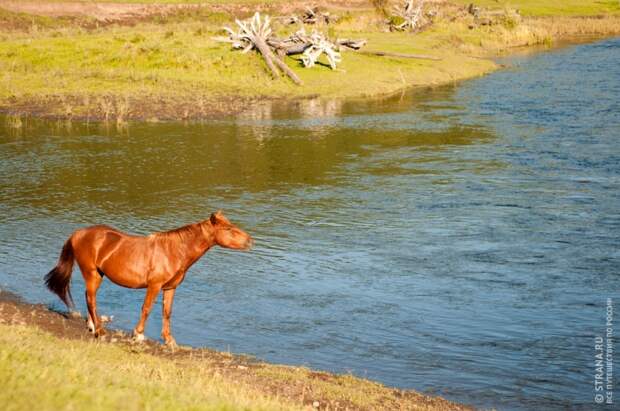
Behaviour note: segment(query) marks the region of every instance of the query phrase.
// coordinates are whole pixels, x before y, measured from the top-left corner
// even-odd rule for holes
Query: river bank
[[[420,33],[388,32],[384,16],[367,1],[317,2],[322,8],[338,18],[335,23],[323,28],[331,37],[368,39],[367,51],[430,55],[438,60],[384,57],[344,51],[342,64],[337,71],[324,66],[304,69],[298,57],[287,57],[286,62],[305,83],[300,88],[284,78],[272,79],[262,59],[254,53],[242,54],[213,39],[237,17],[248,17],[256,9],[273,16],[287,16],[301,11],[306,3],[247,1],[176,5],[80,2],[19,2],[0,0],[0,9],[0,110],[18,118],[27,115],[72,119],[125,121],[130,120],[150,121],[213,118],[260,110],[261,103],[273,101],[337,100],[374,97],[392,94],[411,87],[432,87],[483,75],[499,68],[492,58],[523,46],[550,45],[563,38],[583,35],[606,36],[620,34],[620,6],[615,2],[570,2],[560,9],[544,2],[479,2],[490,18],[481,19],[469,14],[465,1],[427,2],[427,11],[435,16]],[[281,35],[298,29],[274,19],[274,30]]]
[[[297,367],[273,365],[249,357],[202,348],[180,347],[173,351],[151,340],[135,345],[127,333],[114,329],[96,341],[87,331],[84,319],[79,316],[53,311],[42,305],[26,303],[12,293],[0,290],[0,381],[3,387],[0,402],[12,409],[116,409],[120,406],[131,409],[200,409],[295,410],[299,409],[362,410],[414,409],[419,410],[469,410],[473,408],[412,391],[394,389],[350,375],[339,375]]]

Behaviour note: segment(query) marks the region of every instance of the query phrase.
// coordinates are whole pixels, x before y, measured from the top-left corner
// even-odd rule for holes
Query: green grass
[[[289,410],[300,409],[280,400],[267,397],[258,392],[239,383],[217,375],[198,361],[194,366],[180,366],[169,360],[149,355],[129,352],[124,348],[111,344],[59,339],[30,327],[0,325],[0,402],[5,410],[135,410]]]
[[[609,14],[620,14],[620,2],[616,0],[498,0],[479,0],[475,1],[467,0],[451,0],[455,3],[467,5],[473,2],[474,4],[494,9],[509,7],[515,9],[519,9],[522,14],[526,16],[587,16]]]
[[[182,95],[187,94],[211,96],[223,95],[287,97],[304,97],[319,94],[325,97],[353,97],[391,93],[406,86],[439,84],[479,74],[493,68],[493,63],[476,59],[469,59],[454,53],[440,53],[430,48],[437,42],[430,36],[413,36],[407,33],[355,32],[348,31],[346,26],[335,29],[338,36],[370,39],[368,49],[412,53],[441,54],[444,61],[434,61],[378,57],[345,52],[342,65],[335,71],[320,65],[310,69],[303,68],[299,59],[287,58],[287,62],[304,81],[304,86],[298,88],[285,78],[275,80],[271,78],[261,57],[253,52],[244,55],[231,49],[229,44],[216,42],[210,38],[218,33],[219,24],[190,21],[177,23],[154,24],[148,23],[132,27],[117,27],[88,31],[73,29],[46,30],[0,38],[0,98],[55,94],[100,96],[110,94],[129,96]]]

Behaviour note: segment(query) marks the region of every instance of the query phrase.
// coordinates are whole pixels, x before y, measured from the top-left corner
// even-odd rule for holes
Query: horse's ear
[[[212,213],[210,217],[210,221],[212,225],[216,225],[217,224],[217,220],[218,218],[217,213]]]

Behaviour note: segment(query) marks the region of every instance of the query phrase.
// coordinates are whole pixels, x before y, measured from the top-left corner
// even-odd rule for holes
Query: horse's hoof
[[[165,340],[165,346],[172,349],[176,349],[178,346],[174,338],[170,337],[168,338],[170,339]]]
[[[101,328],[97,330],[96,330],[94,334],[94,335],[96,338],[103,337],[106,333],[105,329]]]
[[[141,343],[145,341],[145,337],[143,333],[138,333],[134,332],[133,338],[134,342],[139,343]]]
[[[88,328],[89,333],[94,334],[95,332],[95,327],[93,322],[91,321],[89,321],[87,326]]]

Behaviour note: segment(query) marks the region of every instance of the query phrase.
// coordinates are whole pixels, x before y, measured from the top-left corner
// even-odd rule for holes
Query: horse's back
[[[113,227],[106,225],[100,224],[98,225],[94,225],[82,228],[77,230],[76,233],[81,233],[86,234],[91,233],[98,233],[113,232],[125,235],[129,235]]]
[[[115,244],[121,242],[124,238],[129,237],[124,233],[112,227],[105,225],[95,225],[76,230],[71,237],[72,245],[79,263],[81,267],[88,266],[94,266],[103,249],[115,248]]]
[[[96,225],[77,230],[72,237],[72,242],[78,263],[83,272],[97,272],[101,275],[105,275],[117,284],[133,288],[138,288],[144,286],[144,280],[141,273],[131,270],[134,265],[144,266],[143,259],[147,254],[148,237],[129,235],[108,225]],[[131,262],[128,267],[127,262]]]

